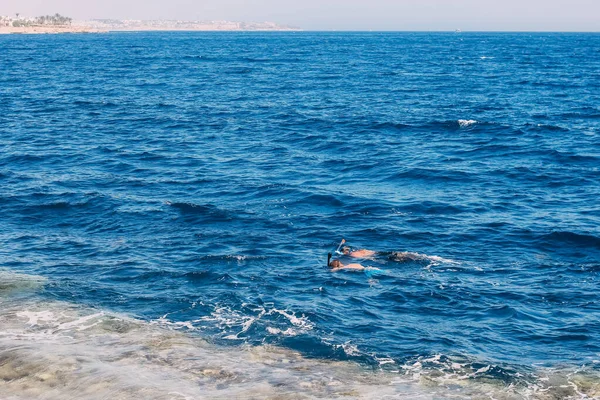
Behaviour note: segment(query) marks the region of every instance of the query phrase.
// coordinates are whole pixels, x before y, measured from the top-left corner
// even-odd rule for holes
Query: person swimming
[[[377,252],[375,251],[365,249],[353,250],[349,247],[348,246],[344,246],[341,250],[342,254],[343,254],[350,257],[357,258],[368,258],[373,257],[377,255]]]
[[[346,243],[346,239],[342,239],[335,253],[355,258],[367,258],[375,256],[377,252],[365,249],[356,250],[352,250],[349,246],[342,246]]]
[[[376,263],[381,263],[382,258],[394,262],[405,263],[414,262],[423,264],[427,263],[427,266],[436,265],[443,262],[446,263],[459,264],[455,261],[446,259],[436,256],[430,256],[418,253],[405,251],[385,252],[374,251],[365,249],[360,249],[356,250],[344,245],[347,242],[343,238],[334,253],[339,256],[332,260],[332,253],[328,253],[327,266],[331,272],[335,272],[343,270],[348,270],[363,271],[370,278],[376,275],[383,273],[384,271],[378,268],[370,266],[365,266],[359,263],[352,263],[344,264],[343,260],[346,258],[354,258],[370,260]]]
[[[330,269],[331,267],[331,271],[334,272],[345,269],[350,270],[364,270],[368,268],[370,268],[357,263],[343,264],[339,259],[335,259],[331,260],[332,254],[328,252],[328,262],[327,264]]]
[[[350,246],[341,246],[347,242],[343,238],[336,252],[340,255],[356,258],[368,259],[372,260],[377,257],[385,257],[389,260],[399,262],[420,261],[429,259],[430,257],[422,254],[411,252],[402,252],[398,251],[390,252],[381,252],[365,249],[352,249]]]

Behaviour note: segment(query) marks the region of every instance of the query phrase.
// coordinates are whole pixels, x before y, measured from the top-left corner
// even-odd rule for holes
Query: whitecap
[[[294,312],[289,312],[285,310],[280,310],[275,308],[271,310],[270,309],[269,314],[277,313],[283,316],[289,320],[291,324],[300,329],[300,333],[304,333],[314,329],[314,325],[304,314],[300,317],[297,317]]]
[[[457,122],[461,128],[464,128],[472,125],[477,123],[479,122],[475,120],[471,120],[459,119]]]
[[[292,336],[297,336],[298,332],[295,330],[291,328],[287,328],[286,330],[282,330],[278,328],[270,327],[266,328],[269,333],[273,335]]]

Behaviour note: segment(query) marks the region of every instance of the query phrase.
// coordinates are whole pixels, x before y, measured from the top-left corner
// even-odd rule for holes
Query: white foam
[[[342,344],[341,346],[345,353],[349,356],[354,356],[361,355],[362,353],[358,348],[356,345],[352,344],[349,342]]]
[[[0,391],[2,399],[23,399],[40,398],[49,399],[82,398],[95,400],[108,398],[147,399],[218,399],[241,398],[285,398],[294,395],[305,398],[338,398],[352,392],[352,398],[366,398],[390,396],[397,398],[433,398],[427,391],[417,388],[406,382],[389,383],[392,378],[386,374],[377,374],[363,369],[354,363],[325,361],[306,359],[296,352],[270,346],[251,347],[247,346],[221,347],[209,344],[201,339],[156,323],[148,323],[124,316],[74,306],[67,303],[45,301],[4,303],[0,313],[0,359]],[[294,330],[307,326],[307,318],[283,310],[272,310],[292,322]],[[289,329],[273,328],[278,334],[289,334]],[[345,349],[351,353],[353,348],[349,343]]]
[[[376,358],[380,366],[386,365],[389,364],[394,364],[396,363],[393,359],[389,358]]]
[[[287,330],[282,330],[278,328],[270,327],[266,328],[269,333],[273,335],[292,336],[296,336],[300,333],[295,330],[291,328],[285,329]]]
[[[66,330],[75,329],[81,331],[88,329],[98,324],[100,322],[98,321],[88,325],[85,325],[86,322],[96,319],[99,320],[104,316],[104,312],[99,312],[91,315],[83,316],[73,321],[62,323],[55,329],[60,330]]]
[[[600,398],[600,380],[591,360],[590,365],[569,369],[537,369],[538,377],[515,375],[517,381],[507,386],[501,379],[490,379],[496,365],[447,357],[440,354],[418,358],[400,365],[390,358],[376,359],[383,371],[375,372],[352,363],[304,358],[297,352],[271,346],[215,346],[182,329],[188,322],[169,322],[166,317],[149,323],[125,316],[60,302],[19,298],[0,303],[0,399],[48,399],[83,398],[92,400],[109,398],[146,399],[218,399],[241,398],[352,398],[429,399],[447,398],[460,399],[486,398],[507,399],[587,399]],[[256,316],[281,315],[290,326],[272,326],[273,318],[269,319],[267,331],[275,335],[292,336],[304,329],[313,329],[314,324],[305,316],[286,310],[277,310],[271,304]],[[347,342],[338,346],[349,356],[365,354],[354,344]],[[217,307],[215,314],[224,317],[233,313],[225,307]],[[241,331],[260,320],[253,317],[241,324]]]
[[[471,120],[459,119],[457,122],[461,128],[464,128],[477,123],[479,122],[475,120]]]
[[[283,310],[279,310],[275,308],[268,312],[271,314],[276,313],[281,315],[287,318],[295,327],[299,328],[302,333],[308,332],[314,328],[314,324],[303,314],[301,317],[297,317],[294,313]]]
[[[190,321],[170,321],[167,314],[156,320],[151,321],[151,324],[162,326],[177,330],[198,331],[216,328],[222,332],[221,338],[228,340],[245,340],[244,334],[255,324],[259,322],[265,324],[266,331],[274,335],[295,336],[303,334],[314,329],[314,324],[304,315],[298,317],[294,311],[282,310],[275,308],[273,303],[265,303],[262,307],[258,307],[253,310],[245,309],[246,314],[241,311],[231,309],[229,306],[221,305],[216,305],[210,315],[201,317]],[[266,316],[271,316],[274,315],[282,315],[291,326],[284,326],[278,327],[272,326],[272,322],[267,322],[262,319]],[[255,316],[246,313],[250,311],[255,311]],[[247,307],[247,304],[242,304],[242,307]]]
[[[546,376],[539,377],[534,374],[526,376],[518,372],[514,374],[516,381],[511,383],[507,386],[500,380],[495,381],[487,375],[499,366],[491,364],[476,369],[472,368],[473,363],[464,361],[460,362],[438,354],[430,357],[422,357],[400,366],[403,375],[416,382],[448,388],[460,388],[460,392],[450,398],[464,399],[466,394],[471,390],[476,392],[475,398],[555,400],[559,398],[564,399],[600,399],[600,378],[594,368],[585,366],[580,369],[539,369],[537,374]]]
[[[426,267],[434,266],[442,264],[451,264],[458,265],[462,263],[451,259],[444,258],[439,256],[431,256],[415,252],[394,252],[393,255],[393,259],[397,261],[428,261],[431,263]]]
[[[43,322],[53,321],[57,319],[53,312],[47,311],[36,312],[26,311],[23,311],[16,313],[16,316],[22,318],[27,318],[29,322],[27,322],[30,326],[37,325],[39,321],[45,321]]]

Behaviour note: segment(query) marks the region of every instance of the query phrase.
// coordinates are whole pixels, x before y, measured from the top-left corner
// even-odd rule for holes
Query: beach
[[[101,29],[93,28],[86,26],[80,26],[74,25],[72,26],[32,26],[16,27],[0,26],[0,34],[55,34],[78,33],[103,33],[108,31]]]
[[[278,25],[272,22],[256,23],[250,23],[226,21],[181,21],[159,20],[150,21],[138,20],[90,20],[86,21],[76,21],[69,25],[43,25],[21,26],[17,27],[11,26],[0,26],[0,34],[49,34],[72,33],[95,33],[118,32],[150,32],[155,31],[159,32],[180,31],[199,32],[222,31],[297,31],[301,29]]]

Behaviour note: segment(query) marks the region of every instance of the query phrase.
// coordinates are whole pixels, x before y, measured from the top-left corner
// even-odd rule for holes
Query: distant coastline
[[[282,25],[272,22],[247,22],[225,21],[197,21],[175,20],[125,20],[103,19],[93,19],[95,20],[82,21],[77,24],[94,29],[109,31],[296,31],[301,30],[300,28]]]
[[[300,31],[300,28],[281,25],[271,22],[254,23],[227,21],[194,21],[172,20],[133,20],[99,19],[80,21],[73,21],[68,17],[68,23],[60,24],[53,23],[49,24],[39,18],[7,17],[0,17],[0,34],[48,34],[71,33],[98,33],[144,31]]]
[[[68,33],[92,33],[105,31],[105,30],[92,27],[87,24],[82,24],[74,23],[72,18],[57,13],[53,15],[44,15],[36,17],[28,17],[17,14],[13,17],[0,15],[0,34],[45,34]]]
[[[109,31],[103,30],[90,28],[85,26],[73,26],[27,26],[15,27],[11,26],[0,27],[0,34],[50,34],[73,33],[105,33]]]

